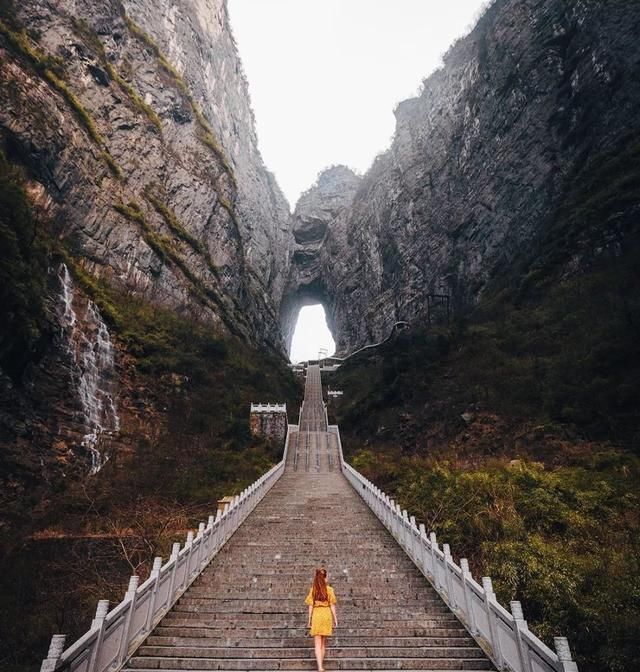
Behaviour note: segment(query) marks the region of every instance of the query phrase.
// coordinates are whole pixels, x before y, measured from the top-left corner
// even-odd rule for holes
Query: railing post
[[[200,571],[201,569],[204,541],[204,536],[205,524],[200,521],[198,529],[197,537],[199,540],[199,542],[196,563],[197,570]]]
[[[415,516],[411,515],[409,519],[409,526],[411,538],[411,555],[414,562],[418,560],[417,544],[419,540],[418,536],[416,535],[417,529]]]
[[[476,635],[478,632],[473,605],[473,596],[468,584],[468,582],[471,578],[471,574],[468,561],[466,558],[460,558],[460,564],[462,575],[463,593],[464,597],[466,616],[468,626],[472,635]]]
[[[213,553],[214,539],[214,515],[208,516],[207,529],[209,529],[209,535],[207,544],[206,555],[206,559],[207,563],[211,561]]]
[[[409,542],[410,540],[410,529],[409,522],[408,513],[405,508],[402,512],[401,524],[402,526],[402,544],[407,552],[410,552]]]
[[[66,635],[62,634],[54,634],[51,640],[47,656],[42,662],[40,672],[54,672],[57,663],[64,650],[64,647],[66,639]]]
[[[169,608],[172,603],[174,599],[175,588],[175,584],[178,567],[179,562],[178,557],[180,550],[180,542],[175,542],[172,546],[172,551],[170,557],[174,562],[172,569],[170,583],[168,591],[167,602],[166,607]]]
[[[441,592],[441,586],[440,577],[437,564],[437,554],[436,552],[438,548],[437,538],[435,532],[430,532],[429,537],[431,545],[431,551],[432,565],[434,585],[437,590]]]
[[[502,669],[504,662],[500,643],[499,634],[494,618],[493,610],[491,604],[496,601],[495,594],[493,590],[491,577],[482,577],[482,584],[484,591],[484,604],[489,627],[490,637],[490,642],[494,656],[494,660],[498,668]]]
[[[131,635],[131,624],[133,623],[136,606],[137,596],[137,590],[139,583],[139,576],[133,574],[130,578],[128,588],[124,597],[124,601],[129,601],[129,607],[123,627],[122,637],[120,643],[118,655],[117,659],[118,665],[122,665],[125,661],[127,656]]]
[[[419,558],[423,573],[427,576],[430,574],[427,568],[427,564],[426,559],[427,555],[426,540],[427,542],[426,530],[425,526],[422,522],[419,527],[419,545],[420,549]]]
[[[522,637],[522,631],[528,629],[527,623],[524,618],[522,606],[519,601],[510,601],[511,612],[515,623],[515,634],[517,642],[518,651],[521,664],[521,668],[523,672],[532,672],[531,668],[529,652],[527,646]]]
[[[104,621],[109,610],[109,600],[99,600],[96,610],[96,613],[91,625],[91,630],[97,630],[97,635],[92,647],[91,652],[90,660],[87,668],[88,672],[96,672],[97,668],[97,664],[103,639],[104,631]]]
[[[149,632],[151,630],[155,613],[155,608],[156,604],[160,570],[162,565],[162,557],[155,557],[152,570],[150,576],[155,579],[149,601],[149,605],[145,625],[145,632]]]
[[[452,561],[452,558],[449,544],[443,544],[444,560],[444,565],[445,579],[449,605],[453,610],[457,607],[454,592],[452,587],[451,570],[450,566]]]
[[[182,582],[181,588],[185,588],[189,583],[191,576],[191,558],[192,552],[194,535],[192,530],[188,531],[185,546],[187,549],[185,561],[186,563],[183,584]]]
[[[555,649],[562,667],[563,672],[578,672],[578,668],[576,663],[573,660],[567,637],[554,637],[554,647]]]

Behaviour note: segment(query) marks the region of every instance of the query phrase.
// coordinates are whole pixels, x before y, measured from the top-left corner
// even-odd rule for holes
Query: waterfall
[[[62,264],[58,276],[61,283],[61,324],[69,355],[74,365],[74,377],[76,381],[78,394],[83,413],[84,433],[82,444],[89,452],[91,459],[91,467],[90,474],[96,474],[108,459],[109,455],[100,451],[100,439],[118,432],[120,428],[120,420],[115,399],[114,366],[114,349],[106,326],[96,306],[91,300],[76,296],[67,264]]]

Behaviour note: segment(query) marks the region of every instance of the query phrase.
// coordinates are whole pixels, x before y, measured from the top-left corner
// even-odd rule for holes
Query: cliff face
[[[288,204],[260,158],[246,83],[234,41],[224,0],[181,0],[169,3],[146,0],[31,0],[0,3],[0,164],[14,167],[32,209],[37,237],[48,250],[41,333],[33,352],[20,359],[27,363],[10,372],[4,336],[0,341],[0,442],[4,448],[2,476],[21,497],[27,484],[53,483],[63,472],[83,474],[99,469],[106,457],[158,436],[155,428],[149,433],[148,417],[156,417],[157,396],[148,375],[141,383],[130,355],[143,356],[156,345],[132,343],[128,302],[177,313],[188,323],[204,324],[219,337],[237,338],[254,347],[283,352],[283,342],[276,307],[283,293],[292,238]],[[19,281],[2,259],[9,283]],[[0,224],[12,227],[12,213],[6,212]],[[18,313],[8,304],[4,307],[10,321]],[[18,287],[11,296],[18,300],[22,290]]]
[[[321,303],[328,307],[327,318],[330,329],[335,332],[340,330],[330,309],[336,302],[336,292],[333,282],[337,267],[344,263],[344,254],[348,246],[343,217],[351,203],[362,180],[345,166],[335,166],[323,172],[319,177],[317,183],[300,197],[292,217],[294,242],[290,263],[290,274],[280,311],[282,328],[287,347],[290,346],[300,308],[305,305]]]
[[[471,34],[454,45],[445,56],[444,67],[425,80],[421,96],[400,103],[395,112],[398,126],[390,149],[375,161],[352,198],[349,184],[344,197],[352,203],[327,224],[324,248],[334,259],[316,274],[326,288],[325,297],[339,352],[346,353],[363,344],[385,337],[396,320],[422,321],[426,317],[428,294],[449,295],[453,307],[461,312],[475,303],[489,278],[500,273],[543,232],[578,169],[638,129],[640,87],[634,74],[640,54],[636,37],[640,28],[640,10],[637,3],[563,2],[559,0],[497,0]],[[324,213],[321,190],[317,190],[319,210]],[[573,262],[579,265],[580,251]]]
[[[10,16],[5,17],[2,44],[0,136],[11,161],[27,165],[32,180],[45,189],[46,214],[58,235],[90,272],[147,300],[213,322],[219,329],[239,332],[257,342],[281,342],[271,297],[282,293],[288,239],[288,206],[270,174],[265,169],[258,151],[245,80],[232,37],[224,0],[203,0],[172,3],[67,1],[49,2],[16,3]]]

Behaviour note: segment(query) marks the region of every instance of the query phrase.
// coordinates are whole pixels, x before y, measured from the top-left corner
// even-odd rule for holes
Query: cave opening
[[[305,305],[300,308],[292,337],[290,351],[290,360],[294,363],[317,359],[322,356],[332,356],[335,352],[335,342],[331,331],[328,325],[325,309],[321,303]]]

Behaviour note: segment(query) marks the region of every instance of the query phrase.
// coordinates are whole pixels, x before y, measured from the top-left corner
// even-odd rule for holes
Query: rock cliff
[[[139,431],[156,395],[138,381],[131,364],[130,324],[116,315],[112,299],[95,302],[96,296],[127,297],[155,309],[174,311],[188,323],[207,324],[217,336],[238,338],[255,347],[282,353],[284,349],[276,307],[284,290],[291,242],[289,206],[259,155],[247,85],[236,49],[224,0],[182,0],[158,3],[147,0],[69,0],[14,2],[7,0],[0,4],[0,160],[17,169],[17,182],[23,185],[36,220],[36,237],[48,251],[38,338],[24,344],[20,367],[2,339],[0,375],[0,440],[6,449],[4,474],[15,484],[45,480],[77,467],[80,473],[98,469],[115,447],[145,439]],[[13,318],[31,310],[9,259],[6,278],[21,309],[5,306],[11,332]],[[115,411],[103,408],[106,385]],[[18,227],[5,212],[1,224]]]
[[[3,12],[0,137],[9,159],[27,167],[31,179],[42,191],[46,214],[57,236],[91,273],[153,302],[214,323],[219,329],[243,334],[255,342],[281,343],[272,297],[282,294],[289,240],[288,205],[260,158],[245,80],[230,29],[225,0],[186,0],[172,3],[108,0],[100,2],[61,0],[52,2],[13,3]]]
[[[558,0],[496,0],[469,35],[453,45],[444,58],[444,66],[424,81],[421,94],[396,107],[396,132],[390,149],[377,159],[352,194],[354,184],[346,181],[343,199],[351,204],[326,221],[331,202],[341,201],[337,193],[322,191],[323,179],[301,202],[306,221],[322,220],[325,231],[320,251],[314,242],[313,258],[326,261],[310,265],[305,240],[294,254],[292,278],[305,277],[302,287],[320,286],[334,334],[339,352],[346,353],[359,346],[385,337],[396,320],[425,321],[430,295],[447,295],[458,314],[475,303],[489,279],[507,270],[513,259],[543,233],[578,169],[638,132],[640,89],[635,73],[640,54],[637,38],[640,28],[640,8],[636,2],[604,3],[587,0],[569,3]],[[582,253],[576,250],[575,267]],[[292,299],[285,300],[285,315]],[[295,294],[296,280],[289,287]]]

